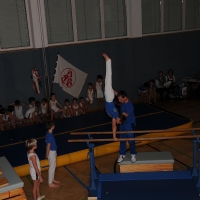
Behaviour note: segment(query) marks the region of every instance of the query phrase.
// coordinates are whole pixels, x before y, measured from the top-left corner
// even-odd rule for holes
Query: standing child
[[[87,96],[86,100],[89,105],[90,109],[91,113],[93,108],[94,93],[92,86],[92,83],[89,83],[88,85]]]
[[[37,149],[37,141],[34,139],[29,139],[27,140],[26,141],[26,146],[28,150],[27,154],[28,160],[30,167],[30,175],[32,179],[34,184],[33,189],[33,200],[41,200],[46,196],[42,195],[41,197],[40,192],[40,183],[44,182],[41,174],[40,162],[38,157],[36,153],[35,154],[35,149]]]
[[[53,187],[54,188],[59,186],[60,182],[55,180],[54,179],[56,165],[57,147],[55,139],[53,133],[54,128],[55,130],[55,125],[53,121],[50,121],[46,123],[47,131],[45,139],[46,143],[46,158],[48,158],[49,163],[48,180],[49,187]]]
[[[64,102],[65,104],[64,108],[65,110],[65,117],[69,117],[73,116],[72,108],[71,107],[69,103],[69,100],[67,99],[66,98]]]
[[[80,111],[82,114],[86,114],[87,112],[87,106],[85,102],[83,97],[80,97],[80,104],[79,102]]]
[[[96,81],[95,86],[94,88],[96,92],[96,96],[98,100],[98,105],[100,109],[103,109],[104,108],[104,104],[103,97],[104,97],[103,90],[103,81],[102,83],[103,77],[100,75],[98,75],[97,78],[97,83]]]
[[[72,108],[73,116],[78,116],[80,114],[80,110],[79,106],[77,102],[77,98],[74,98],[73,101]]]
[[[51,95],[51,100],[49,101],[49,105],[51,112],[51,120],[53,120],[53,117],[55,113],[61,112],[62,113],[61,118],[62,119],[63,119],[64,113],[64,109],[62,105],[56,100],[56,96],[53,92]],[[57,103],[58,105],[60,108],[57,107]]]

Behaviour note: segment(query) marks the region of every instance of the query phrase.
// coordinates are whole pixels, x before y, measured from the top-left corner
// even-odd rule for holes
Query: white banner
[[[58,58],[56,67],[56,71],[54,77],[54,83],[58,83],[62,88],[64,91],[77,98],[78,98],[86,79],[88,74],[85,73],[75,67],[64,59],[59,55],[58,54]]]

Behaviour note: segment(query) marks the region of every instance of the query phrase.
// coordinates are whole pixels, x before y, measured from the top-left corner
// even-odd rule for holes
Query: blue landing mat
[[[187,180],[148,180],[144,181],[140,180],[134,181],[127,181],[107,182],[103,182],[102,185],[102,189],[101,198],[97,198],[100,200],[155,200],[199,200],[200,198],[196,187],[193,180],[189,179],[185,179]]]

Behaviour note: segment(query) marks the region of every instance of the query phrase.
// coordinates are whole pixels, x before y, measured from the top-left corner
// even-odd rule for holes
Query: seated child
[[[146,81],[139,89],[139,94],[141,97],[141,102],[147,103],[148,98],[149,94],[148,93],[149,85]]]
[[[65,111],[63,107],[56,99],[56,96],[53,92],[51,95],[51,98],[49,102],[49,105],[51,113],[51,120],[53,120],[54,114],[60,112],[62,113],[61,118],[62,119],[63,119],[64,113]],[[59,109],[57,106],[57,105],[60,107]]]
[[[149,98],[148,103],[151,104],[151,99],[152,97],[155,104],[156,102],[156,91],[155,82],[153,79],[149,81]]]
[[[69,100],[67,99],[66,98],[64,102],[65,104],[64,108],[65,110],[65,117],[69,117],[73,116],[72,108],[71,107],[69,103]]]
[[[90,109],[91,113],[92,112],[93,106],[94,96],[94,92],[92,87],[92,83],[89,83],[88,85],[87,96],[86,100],[89,105]]]
[[[29,99],[29,103],[30,103],[28,107],[29,108],[35,107],[35,98],[34,97],[30,97]]]
[[[34,97],[30,97],[29,99],[29,103],[30,103],[28,107],[29,108],[35,108],[35,98]],[[33,123],[35,119],[31,117],[33,121],[31,122]],[[37,112],[34,112],[34,115],[37,115]],[[31,112],[33,111],[31,110],[30,110]]]
[[[45,98],[43,98],[40,106],[40,111],[41,111],[40,115],[43,121],[44,120],[45,122],[45,119],[46,121],[49,115],[48,108],[48,100]]]
[[[0,130],[4,131],[3,124],[2,119],[3,121],[2,113],[1,115],[1,111],[3,108],[1,104],[0,107]]]
[[[0,128],[2,131],[6,129],[9,129],[8,120],[7,110],[3,108],[1,109],[0,110]]]
[[[104,98],[103,89],[103,81],[102,83],[103,77],[100,75],[98,75],[97,78],[97,83],[96,81],[95,86],[94,88],[96,92],[96,96],[98,100],[98,107],[101,109],[105,108],[104,107],[104,103],[103,96]]]
[[[77,98],[74,98],[73,101],[72,108],[73,116],[78,116],[80,114],[80,110],[79,106],[77,102]]]
[[[35,104],[35,111],[34,112],[36,113],[34,119],[35,123],[38,123],[36,124],[41,123],[42,123],[40,116],[41,111],[40,110],[41,103],[38,101],[36,101]]]
[[[20,102],[19,100],[16,100],[15,103],[9,104],[13,106],[14,106],[14,112],[15,116],[19,119],[24,119],[23,110],[23,108],[25,104]]]
[[[14,106],[10,105],[9,105],[7,109],[7,114],[8,118],[5,119],[9,122],[7,123],[10,123],[13,127],[14,129],[16,126],[16,122],[20,122],[24,123],[24,119],[20,119],[15,116],[14,113]]]
[[[36,112],[35,107],[31,107],[26,111],[25,116],[25,118],[30,120],[30,123],[33,124],[35,120],[35,114]]]
[[[80,97],[80,104],[79,102],[80,111],[82,114],[86,114],[87,112],[87,106],[85,102],[83,97]]]

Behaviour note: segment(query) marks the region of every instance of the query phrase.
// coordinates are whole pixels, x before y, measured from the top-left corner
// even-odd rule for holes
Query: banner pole
[[[54,78],[55,76],[57,64],[58,60],[59,53],[58,51],[57,56],[56,62],[54,70],[53,78],[51,86],[51,88],[49,96],[50,96],[53,91]],[[50,97],[49,98],[50,100]]]

